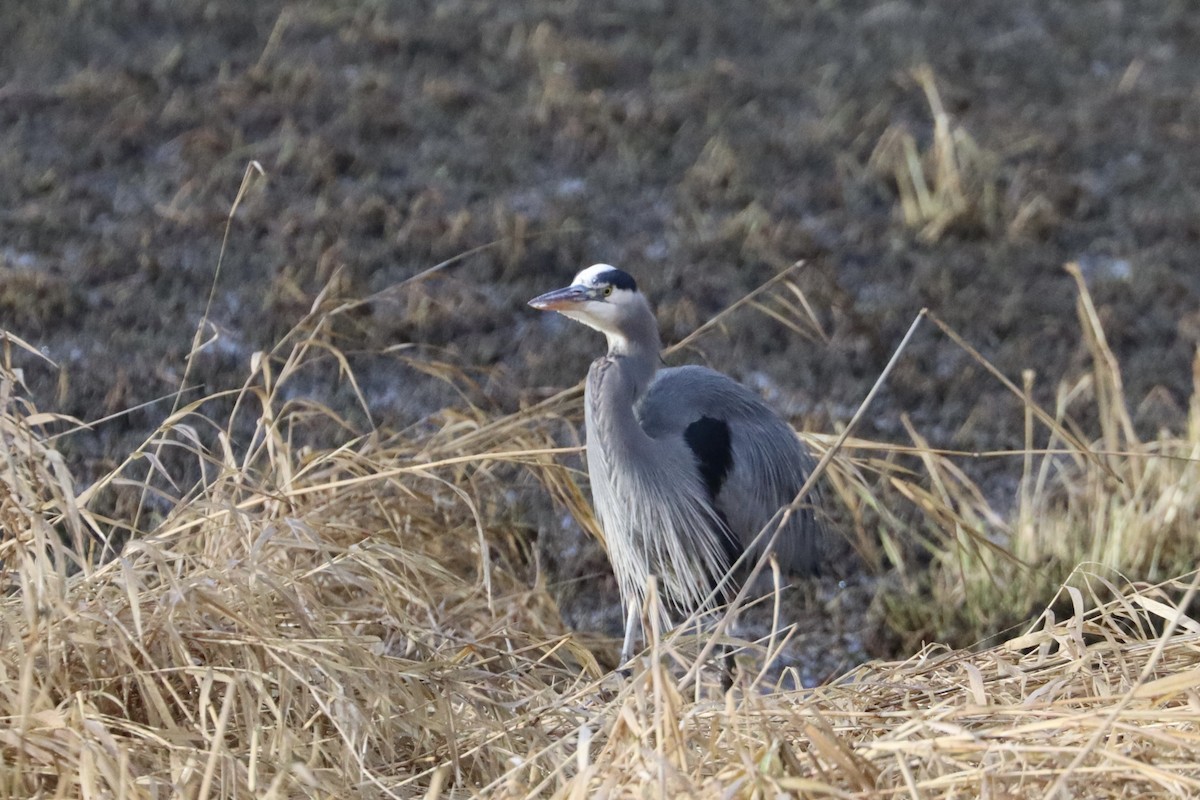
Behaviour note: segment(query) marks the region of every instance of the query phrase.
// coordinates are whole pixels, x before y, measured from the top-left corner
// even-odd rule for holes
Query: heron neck
[[[639,458],[639,463],[646,463],[653,456],[644,449],[649,440],[637,419],[635,409],[654,374],[656,359],[646,357],[644,352],[624,350],[614,352],[610,350],[609,354],[594,361],[589,371],[586,389],[585,412],[589,443],[589,459],[601,452],[606,453],[605,462]]]
[[[652,315],[648,314],[649,323],[631,332],[635,335],[617,338],[610,336],[608,354],[619,366],[628,387],[632,391],[634,399],[640,398],[646,390],[656,371],[660,360],[661,345],[656,323]]]

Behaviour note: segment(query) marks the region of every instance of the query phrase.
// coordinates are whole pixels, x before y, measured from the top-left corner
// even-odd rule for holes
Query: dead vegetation
[[[904,224],[918,230],[918,237],[926,243],[937,242],[949,229],[963,229],[989,232],[996,228],[999,218],[998,167],[993,156],[981,148],[965,128],[957,124],[945,109],[932,69],[926,65],[913,70],[911,77],[924,93],[933,123],[933,132],[923,153],[916,136],[903,125],[891,125],[879,140],[870,159],[870,165],[877,172],[890,178],[897,194]]]
[[[1195,532],[1200,513],[1200,485],[1196,481],[1197,434],[1200,426],[1200,356],[1194,366],[1195,381],[1186,433],[1161,433],[1151,442],[1140,439],[1126,404],[1119,365],[1108,345],[1095,306],[1077,265],[1066,265],[1077,287],[1077,317],[1093,362],[1091,370],[1074,381],[1060,383],[1053,410],[1041,410],[1031,401],[1034,375],[1027,371],[1023,388],[1009,382],[1008,389],[1025,400],[1025,446],[1021,452],[994,455],[1021,460],[1021,481],[1008,514],[994,509],[949,453],[940,453],[908,425],[914,449],[922,465],[922,479],[892,478],[893,486],[925,513],[926,548],[933,568],[917,573],[901,572],[900,590],[882,594],[890,629],[906,637],[910,649],[923,641],[998,642],[1041,610],[1063,585],[1096,578],[1124,587],[1168,580],[1191,571],[1195,563]],[[1098,410],[1100,431],[1089,435],[1073,415]]]
[[[1037,621],[974,653],[929,645],[904,662],[867,664],[815,690],[766,692],[748,686],[727,695],[679,682],[696,653],[679,635],[661,635],[629,681],[606,672],[585,640],[564,628],[543,586],[524,580],[504,503],[513,468],[532,468],[562,507],[586,521],[587,503],[548,431],[577,412],[578,392],[570,389],[510,416],[494,418],[467,403],[406,432],[359,432],[318,403],[294,399],[283,389],[307,360],[341,357],[328,339],[329,321],[344,306],[327,297],[275,351],[258,355],[229,419],[218,424],[199,401],[178,408],[140,449],[95,485],[78,487],[48,431],[71,423],[26,402],[14,354],[30,348],[9,336],[0,377],[0,435],[4,436],[0,556],[5,592],[0,602],[0,796],[170,797],[709,796],[1069,796],[1194,795],[1200,788],[1196,761],[1200,624],[1191,612],[1197,577],[1188,572],[1200,502],[1196,470],[1200,414],[1194,398],[1189,431],[1138,442],[1124,408],[1118,371],[1081,281],[1080,316],[1096,362],[1092,374],[1064,387],[1053,413],[1029,413],[1029,437],[1015,519],[991,508],[947,453],[937,452],[914,431],[911,451],[851,439],[830,480],[857,550],[878,569],[900,565],[913,532],[934,555],[929,570],[901,572],[908,612],[940,633],[937,609],[966,609],[981,635],[1015,609],[1043,602]],[[741,301],[803,326],[804,296],[785,279]],[[125,486],[166,511],[114,520],[98,513],[98,497]],[[1070,421],[1070,408],[1093,397],[1102,406],[1104,430],[1090,438]],[[195,460],[201,480],[184,487],[166,465],[173,449]],[[301,444],[318,427],[347,431],[340,446],[321,451]],[[243,416],[254,422],[249,442],[234,436]],[[917,512],[915,525],[894,512],[906,499]],[[429,366],[431,379],[456,380],[454,370]]]
[[[934,70],[925,63],[904,76],[924,94],[932,128],[926,132],[921,125],[895,123],[888,126],[878,140],[868,161],[869,168],[895,191],[900,217],[905,226],[916,231],[917,239],[924,245],[935,243],[951,232],[977,236],[1042,237],[1061,220],[1054,203],[1042,193],[1028,189],[1021,167],[1011,172],[1002,169],[1002,156],[981,146],[969,130],[946,109]]]

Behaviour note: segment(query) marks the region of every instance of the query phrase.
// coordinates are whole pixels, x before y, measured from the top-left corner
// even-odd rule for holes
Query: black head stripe
[[[622,270],[616,269],[612,269],[596,276],[597,285],[605,283],[612,285],[615,289],[621,289],[633,291],[637,291],[636,283],[632,276]]]

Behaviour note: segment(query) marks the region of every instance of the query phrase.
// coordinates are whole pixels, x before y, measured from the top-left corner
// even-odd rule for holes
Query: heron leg
[[[620,662],[623,673],[627,676],[629,675],[629,670],[627,666],[633,655],[633,647],[635,631],[638,625],[639,609],[637,605],[631,603],[627,611],[625,633],[620,658]]]
[[[735,655],[736,646],[727,642],[722,642],[716,648],[716,658],[721,674],[721,683],[722,691],[727,692],[733,689],[735,673],[737,666]],[[729,633],[725,634],[731,636],[738,620],[738,609],[729,609],[730,623],[726,629]]]
[[[723,693],[728,692],[733,688],[734,682],[734,672],[736,668],[736,662],[733,647],[727,644],[719,644],[717,652],[717,659],[720,666],[721,676],[721,687]]]

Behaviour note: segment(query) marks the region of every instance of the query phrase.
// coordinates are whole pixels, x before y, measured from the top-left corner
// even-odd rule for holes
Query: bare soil
[[[454,363],[480,377],[474,400],[506,411],[577,380],[601,345],[595,335],[524,307],[524,301],[593,262],[616,262],[635,274],[656,306],[669,343],[798,258],[809,262],[797,276],[827,335],[805,339],[750,309],[681,360],[701,360],[759,386],[812,430],[830,431],[848,419],[920,308],[929,307],[1013,379],[1034,368],[1041,401],[1086,365],[1066,262],[1078,262],[1089,281],[1143,432],[1183,423],[1200,323],[1200,18],[1187,2],[1035,0],[727,3],[624,0],[589,2],[466,0],[347,3],[142,0],[79,2],[5,3],[0,28],[0,324],[42,349],[61,369],[22,362],[37,403],[91,421],[174,393],[213,286],[227,217],[250,160],[266,171],[238,209],[212,295],[211,326],[188,381],[198,396],[241,385],[251,356],[294,326],[326,285],[343,298],[369,297],[477,245],[501,241],[423,281],[383,295],[339,328],[339,343],[363,368],[363,389],[375,424],[402,426],[455,400],[454,392],[396,360],[373,357],[391,345],[417,343],[408,355]],[[931,325],[918,334],[860,433],[905,442],[902,414],[937,446],[970,450],[1021,446],[1021,405]],[[934,117],[913,69],[930,66],[947,115],[979,151],[967,167],[976,208],[930,237],[901,218],[897,182],[871,158],[885,137],[904,130],[925,154],[935,139]],[[162,421],[163,403],[117,417],[67,443],[82,481],[110,466]],[[333,370],[312,376],[311,395],[357,419],[352,394]],[[1017,459],[973,466],[1000,499],[1020,471]]]

